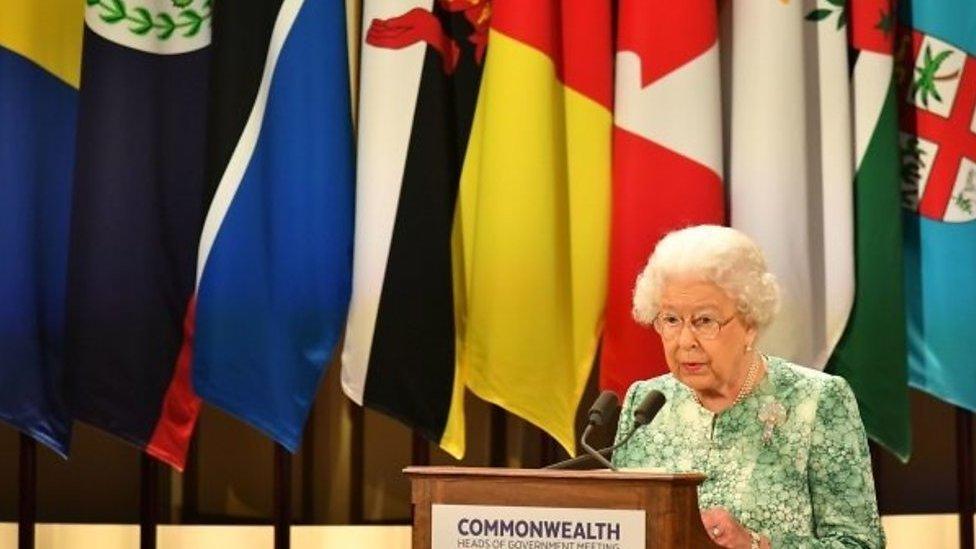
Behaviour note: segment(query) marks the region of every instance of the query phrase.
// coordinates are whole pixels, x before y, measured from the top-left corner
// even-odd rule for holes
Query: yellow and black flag
[[[461,397],[464,388],[534,423],[572,451],[574,415],[596,352],[605,299],[610,203],[610,161],[612,94],[611,6],[609,1],[541,0],[442,0],[423,2],[365,2],[361,79],[356,236],[352,301],[343,356],[343,384],[352,399],[401,419],[457,457],[464,449]]]

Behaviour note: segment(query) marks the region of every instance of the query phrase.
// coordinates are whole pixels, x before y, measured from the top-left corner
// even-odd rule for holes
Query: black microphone
[[[649,424],[662,408],[666,402],[665,396],[659,390],[652,390],[643,398],[638,406],[634,411],[634,415],[635,427],[628,436],[630,436],[640,427]]]
[[[611,391],[605,391],[600,394],[591,407],[588,414],[588,423],[581,436],[580,440],[580,444],[584,451],[598,461],[610,469],[615,470],[612,464],[602,455],[595,450],[588,444],[587,439],[594,427],[602,426],[606,420],[610,417],[618,406],[619,401],[615,392]]]
[[[644,396],[633,412],[634,426],[628,434],[619,442],[612,446],[599,450],[596,454],[604,458],[601,463],[607,463],[605,457],[611,455],[613,451],[627,443],[640,428],[650,423],[659,412],[666,402],[666,397],[659,391],[653,390]],[[551,469],[572,468],[577,465],[595,459],[593,455],[587,454],[552,464],[544,468]]]
[[[603,391],[594,402],[588,413],[588,425],[597,426],[602,426],[606,420],[610,419],[619,406],[619,401],[615,392],[611,391]]]

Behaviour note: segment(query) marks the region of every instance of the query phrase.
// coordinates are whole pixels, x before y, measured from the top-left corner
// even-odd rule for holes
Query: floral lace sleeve
[[[832,377],[827,382],[819,399],[815,422],[811,435],[808,469],[808,479],[813,517],[813,536],[784,534],[772,537],[772,547],[776,549],[800,547],[813,549],[840,548],[884,548],[885,542],[876,503],[875,492],[866,437],[852,390],[842,378]]]

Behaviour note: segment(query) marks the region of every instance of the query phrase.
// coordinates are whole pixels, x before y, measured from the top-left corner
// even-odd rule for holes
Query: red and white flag
[[[667,372],[658,336],[654,332],[636,324],[630,315],[634,281],[659,239],[670,231],[694,224],[724,223],[724,194],[722,186],[722,137],[720,76],[716,2],[712,0],[688,0],[680,3],[661,0],[621,0],[619,6],[613,163],[613,208],[607,310],[601,357],[600,386],[623,394],[633,381]]]

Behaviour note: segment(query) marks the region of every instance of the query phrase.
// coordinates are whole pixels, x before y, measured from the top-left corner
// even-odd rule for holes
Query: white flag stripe
[[[730,7],[734,32],[731,39],[730,156],[729,176],[732,225],[753,237],[761,246],[783,289],[782,310],[761,341],[764,351],[810,366],[823,369],[846,324],[854,294],[853,236],[853,143],[847,63],[846,29],[836,29],[836,15],[819,23],[806,21],[803,2],[734,2]],[[817,48],[805,48],[813,36]]]
[[[634,52],[622,51],[617,54],[615,121],[617,126],[691,159],[718,173],[722,171],[721,108],[720,88],[714,84],[719,76],[718,44],[716,43],[704,53],[646,87],[641,88],[642,76],[640,57]]]
[[[861,50],[857,59],[852,76],[852,96],[854,119],[855,151],[855,169],[859,169],[873,135],[877,122],[880,117],[890,86],[890,80],[893,69],[893,60],[891,56],[867,50]]]
[[[807,236],[808,212],[805,206],[807,192],[805,95],[803,59],[801,2],[794,2],[784,5],[777,2],[732,2],[731,7],[733,32],[731,44],[732,74],[730,165],[729,178],[732,226],[750,235],[762,248],[783,289],[782,306],[778,318],[765,334],[762,343],[766,352],[801,362],[812,357],[811,322],[812,296]]]
[[[305,0],[285,0],[282,4],[273,27],[262,77],[255,100],[240,138],[222,175],[206,215],[199,243],[196,279],[196,285],[198,289],[211,250],[253,155],[262,127],[270,89],[277,62],[294,23]]]
[[[820,181],[822,192],[821,224],[823,233],[823,299],[825,310],[824,341],[815,341],[815,355],[809,365],[823,370],[844,332],[854,300],[854,211],[853,202],[854,156],[849,68],[847,60],[848,49],[847,28],[837,30],[836,25],[831,21],[817,24],[818,79],[819,95],[807,99],[818,102],[820,117]]]
[[[344,391],[350,399],[362,405],[370,353],[391,243],[426,49],[422,42],[401,50],[377,48],[364,43],[373,18],[389,18],[403,14],[414,8],[433,9],[433,0],[365,1],[363,16],[360,93],[358,134],[356,210],[352,293],[342,356],[341,382]]]

